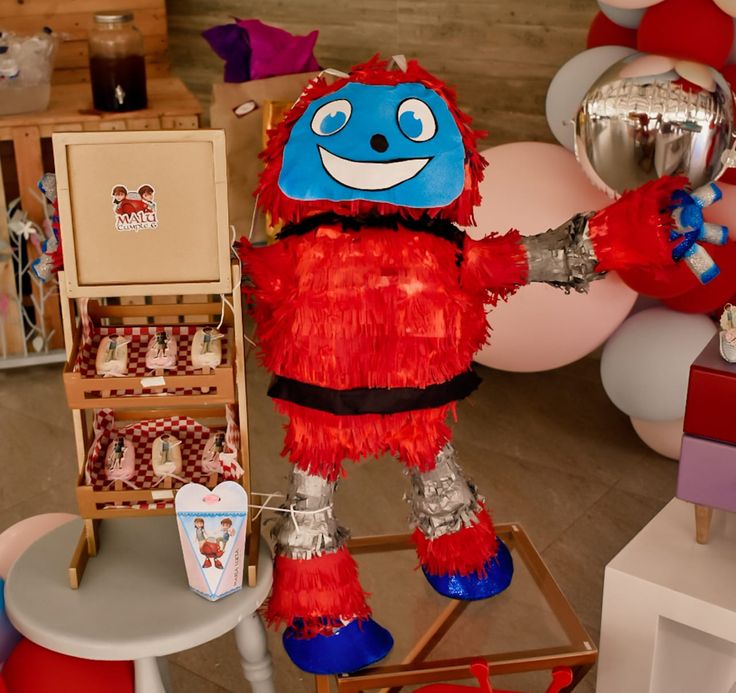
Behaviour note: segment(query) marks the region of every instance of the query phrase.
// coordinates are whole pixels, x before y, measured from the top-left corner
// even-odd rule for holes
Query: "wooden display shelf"
[[[76,492],[80,513],[86,519],[103,519],[113,517],[131,517],[147,515],[165,515],[174,513],[173,501],[178,488],[159,485],[154,488],[131,489],[122,482],[116,482],[116,487],[110,485],[103,490],[97,490],[85,482],[85,468],[78,475]],[[189,417],[212,432],[225,431],[227,424],[224,406],[184,408],[178,407],[115,410],[115,430],[139,422],[178,417]],[[85,449],[88,453],[94,442],[94,432],[89,420],[83,434]],[[212,488],[223,480],[219,475],[213,474],[196,482]],[[248,461],[241,442],[238,452],[238,462],[242,468]],[[164,504],[168,507],[126,507],[126,504],[142,504]],[[243,476],[243,485],[248,490],[247,476]],[[141,464],[140,449],[137,455],[137,465]],[[232,425],[240,427],[236,418]],[[105,451],[104,447],[100,454],[104,458]],[[175,482],[179,487],[182,482]]]
[[[175,302],[146,305],[104,305],[97,301],[89,301],[88,312],[94,337],[92,344],[84,344],[84,331],[81,325],[77,328],[71,353],[64,369],[63,378],[69,407],[75,409],[98,408],[130,408],[153,405],[159,407],[161,398],[166,398],[165,406],[191,406],[232,403],[236,401],[236,380],[234,320],[231,308],[220,302],[179,303],[184,297],[174,297]],[[199,327],[215,327],[223,309],[224,315],[221,330],[224,334],[222,363],[215,369],[195,370],[181,364],[189,360],[188,348],[179,343],[177,370],[163,372],[164,386],[144,387],[140,381],[151,376],[149,372],[121,377],[105,377],[89,374],[89,361],[94,361],[100,331],[126,333],[146,332],[135,336],[136,357],[141,357],[147,343],[147,333],[166,327],[185,332],[185,337]],[[192,316],[205,320],[204,324],[191,324]],[[79,363],[80,350],[84,350],[83,363]]]
[[[334,677],[315,676],[316,693],[329,693],[332,680],[340,693],[358,693],[377,689],[384,693],[397,693],[407,686],[473,679],[469,666],[480,659],[488,663],[490,676],[529,672],[550,671],[557,667],[569,667],[573,673],[573,681],[564,691],[572,691],[597,660],[597,650],[592,639],[575,613],[526,533],[518,523],[496,524],[497,534],[507,545],[517,563],[522,562],[540,598],[554,618],[561,633],[559,642],[528,649],[523,648],[483,654],[469,652],[468,656],[449,659],[431,659],[442,640],[451,638],[453,626],[457,625],[464,649],[472,650],[472,640],[462,627],[463,613],[478,602],[466,602],[448,599],[445,606],[417,641],[409,646],[407,652],[398,664],[379,664],[351,674]],[[382,536],[358,537],[349,541],[350,550],[360,562],[360,555],[415,550],[410,534]],[[505,594],[510,599],[519,578],[518,574]],[[504,598],[500,595],[486,602],[490,613],[495,600]]]
[[[85,520],[85,526],[69,567],[70,586],[74,589],[79,588],[88,559],[96,555],[99,547],[98,525],[101,520],[156,515],[171,515],[175,513],[174,501],[178,487],[166,488],[162,485],[152,488],[131,489],[120,482],[99,491],[85,482],[85,470],[83,466],[78,473],[76,495],[80,514]],[[124,409],[115,411],[115,429],[140,421],[176,417],[188,417],[213,431],[226,429],[225,406],[213,407]],[[249,514],[246,535],[246,552],[248,556],[247,585],[254,586],[257,578],[258,544],[260,540],[260,517]],[[76,411],[81,415],[79,428],[82,445],[87,452],[95,441],[90,411],[85,418],[84,413]],[[250,481],[247,442],[247,438],[241,435],[238,457],[238,462],[245,472],[240,481],[249,494]],[[219,475],[211,474],[197,481],[212,489],[223,480]],[[232,424],[242,430],[237,419]],[[155,504],[166,504],[159,507]]]
[[[52,86],[49,106],[45,111],[10,115],[0,117],[0,140],[15,140],[21,132],[26,131],[26,136],[49,137],[56,132],[119,130],[149,130],[194,129],[198,127],[201,110],[199,103],[179,78],[169,76],[152,78],[147,81],[148,105],[146,109],[116,113],[98,111],[93,108],[91,87],[89,83],[77,83]]]

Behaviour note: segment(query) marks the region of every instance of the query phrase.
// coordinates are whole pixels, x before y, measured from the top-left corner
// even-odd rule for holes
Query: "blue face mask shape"
[[[444,101],[433,91],[418,83],[406,83],[393,86],[366,85],[351,83],[331,94],[314,101],[294,125],[284,150],[283,163],[278,184],[283,193],[292,199],[341,201],[364,200],[417,208],[443,207],[455,200],[463,190],[465,150],[457,124]]]

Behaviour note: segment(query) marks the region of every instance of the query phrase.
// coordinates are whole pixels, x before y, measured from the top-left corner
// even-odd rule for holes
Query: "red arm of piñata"
[[[675,263],[672,257],[673,243],[669,238],[669,232],[674,226],[670,209],[674,192],[685,187],[688,182],[686,177],[663,177],[624,194],[620,199],[591,217],[588,222],[589,233],[598,262],[595,271],[623,270],[636,267],[666,267]]]
[[[288,243],[281,241],[265,246],[254,246],[244,236],[237,244],[238,254],[243,264],[244,281],[243,288],[243,293],[252,296],[258,306],[269,307],[282,301],[289,290],[291,286],[290,278],[294,276],[293,268],[294,259],[289,251]]]
[[[487,291],[488,295],[486,302],[494,304],[500,299],[504,299],[515,291],[518,287],[527,283],[528,277],[528,266],[526,252],[521,242],[521,237],[518,231],[512,230],[504,235],[491,234],[480,240],[475,240],[466,235],[463,246],[463,260],[461,270],[461,283],[471,291]]]

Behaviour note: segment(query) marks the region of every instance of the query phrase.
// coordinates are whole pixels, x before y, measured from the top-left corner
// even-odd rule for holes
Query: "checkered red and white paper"
[[[136,475],[128,481],[138,489],[151,489],[160,486],[160,478],[154,474],[151,462],[152,445],[156,438],[167,432],[181,441],[182,471],[178,476],[189,482],[207,484],[210,475],[202,470],[201,459],[207,440],[214,431],[189,417],[179,416],[136,422],[121,428],[116,428],[114,413],[111,409],[96,410],[94,425],[95,438],[88,452],[85,470],[85,482],[96,491],[104,490],[111,485],[105,474],[105,456],[108,446],[116,435],[122,434],[134,445],[136,458]],[[226,418],[225,437],[228,449],[237,453],[240,447],[240,437],[233,406],[229,405],[225,408]],[[243,470],[235,459],[226,456],[221,463],[220,480],[237,480],[243,476]],[[183,483],[175,478],[171,480],[174,488],[179,488]],[[155,507],[173,507],[173,504],[159,503]],[[147,503],[129,507],[151,507]]]
[[[201,369],[197,369],[192,365],[190,356],[193,338],[200,326],[185,324],[169,326],[162,328],[154,325],[138,326],[98,326],[94,325],[87,311],[87,299],[79,301],[82,329],[82,342],[79,348],[74,368],[83,378],[96,378],[96,357],[98,348],[103,337],[115,334],[129,338],[127,376],[144,378],[154,375],[154,371],[146,368],[145,359],[149,341],[159,330],[164,329],[173,336],[177,343],[177,368],[164,371],[168,375],[196,375],[202,373]],[[110,377],[110,395],[116,397],[140,395],[141,391],[112,389],[115,379]],[[170,394],[199,394],[199,390],[189,389],[168,389],[164,386],[160,389]],[[222,341],[222,363],[227,363],[229,342],[227,336]],[[151,394],[161,395],[161,391]]]

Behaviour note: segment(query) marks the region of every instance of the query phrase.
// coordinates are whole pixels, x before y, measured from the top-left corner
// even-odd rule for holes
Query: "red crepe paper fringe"
[[[388,62],[375,55],[368,61],[353,67],[348,78],[340,78],[329,85],[324,77],[319,77],[310,82],[298,101],[285,115],[278,125],[269,131],[269,141],[261,156],[266,162],[256,193],[259,206],[266,212],[270,212],[274,220],[298,221],[309,215],[325,211],[333,211],[344,216],[354,216],[372,213],[387,214],[398,212],[417,218],[424,215],[452,220],[464,226],[474,225],[473,209],[481,202],[478,186],[487,163],[478,152],[477,141],[488,133],[472,129],[472,119],[459,109],[454,90],[426,71],[414,60],[409,61],[406,71],[388,69]],[[325,200],[309,201],[294,200],[283,194],[277,183],[282,168],[284,148],[294,125],[313,101],[338,90],[349,83],[392,86],[400,83],[417,82],[436,92],[446,103],[459,129],[465,149],[465,182],[463,190],[457,199],[445,207],[429,209],[410,209],[386,203],[359,200],[338,202]]]
[[[282,454],[286,456],[301,469],[333,481],[345,474],[342,464],[344,459],[356,461],[387,453],[397,456],[405,466],[428,472],[434,467],[436,454],[451,437],[451,430],[446,421],[449,411],[456,418],[455,403],[439,407],[385,415],[376,414],[338,415],[320,411],[281,400],[275,400],[279,412],[289,417]]]
[[[485,302],[495,307],[500,299],[505,301],[522,285],[528,282],[528,264],[526,251],[521,242],[520,232],[513,229],[504,235],[491,234],[479,240],[466,236],[464,243],[464,259],[462,269],[462,282],[467,289],[487,292]]]
[[[672,194],[689,183],[686,177],[663,177],[655,181],[650,182],[633,191],[627,192],[616,202],[594,215],[589,221],[589,231],[599,263],[596,269],[600,271],[623,270],[639,267],[666,267],[674,264],[672,257],[673,242],[669,240],[669,232],[674,225],[669,208],[672,204]]]
[[[527,278],[526,256],[517,231],[476,241],[466,237],[462,263],[458,269],[458,246],[443,238],[406,229],[367,228],[354,233],[327,225],[302,236],[287,237],[270,246],[255,248],[243,242],[238,250],[254,286],[245,290],[250,294],[260,350],[259,355],[268,370],[293,379],[335,389],[366,387],[421,387],[446,381],[468,369],[474,354],[487,340],[487,325],[484,304],[506,299]]]
[[[484,578],[486,572],[485,565],[497,552],[498,543],[492,520],[483,505],[477,514],[477,522],[456,532],[444,535],[432,540],[427,539],[419,529],[415,529],[412,536],[421,565],[432,575],[459,574],[463,576],[477,574]]]
[[[357,564],[344,546],[333,553],[325,553],[310,559],[294,559],[279,555],[275,559],[273,588],[265,609],[266,620],[272,627],[278,627],[282,624],[294,627],[297,631],[297,637],[311,638],[321,633],[327,635],[335,628],[342,626],[345,622],[356,619],[363,620],[369,618],[372,612],[366,601],[367,594],[359,583]]]

